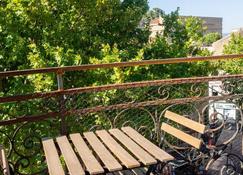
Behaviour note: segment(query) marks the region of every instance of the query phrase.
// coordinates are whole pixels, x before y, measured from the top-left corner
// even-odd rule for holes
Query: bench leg
[[[150,174],[157,175],[155,174],[160,175],[165,175],[163,174],[168,175],[174,175],[174,168],[172,167],[167,167],[169,168],[165,170],[165,168],[167,164],[168,163],[160,163],[153,165],[149,166],[148,171],[147,169],[146,175],[152,175]]]
[[[148,171],[147,169],[146,175],[149,175],[153,172],[155,172],[157,165],[156,163],[155,165],[153,165],[149,166]]]

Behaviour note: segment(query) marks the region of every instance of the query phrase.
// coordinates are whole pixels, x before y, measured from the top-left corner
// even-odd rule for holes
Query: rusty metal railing
[[[101,68],[108,68],[123,67],[144,66],[154,65],[167,64],[189,63],[192,62],[205,61],[226,60],[239,59],[243,58],[243,54],[236,54],[232,55],[222,55],[218,56],[198,57],[194,57],[174,58],[161,59],[151,60],[136,61],[126,62],[120,62],[104,64],[98,64],[73,66],[57,67],[42,68],[36,69],[22,70],[10,71],[0,72],[0,78],[3,77],[8,77],[24,75],[29,75],[34,74],[45,73],[43,74],[50,73],[63,74],[64,72],[77,71],[91,70]]]
[[[239,59],[243,58],[243,54],[232,55],[205,57],[183,58],[177,58],[117,63],[46,68],[30,70],[10,71],[0,72],[0,79],[26,76],[34,74],[47,74],[52,73],[57,76],[57,89],[49,92],[37,92],[22,94],[7,95],[0,97],[0,144],[3,144],[8,150],[10,163],[14,170],[18,174],[40,174],[46,172],[46,166],[43,160],[40,141],[42,137],[53,137],[74,132],[80,132],[102,128],[109,128],[130,125],[138,130],[146,136],[155,140],[155,142],[159,142],[161,138],[160,124],[163,120],[163,114],[166,109],[170,109],[195,118],[192,119],[202,122],[207,122],[209,102],[216,101],[221,101],[233,103],[241,110],[243,95],[242,85],[243,83],[243,74],[179,78],[155,80],[93,86],[70,88],[65,88],[65,73],[72,71],[84,71],[100,69],[109,69],[127,67],[187,63],[202,61],[231,60]],[[209,90],[208,83],[212,81],[221,81],[223,92],[217,96],[209,96],[208,92]]]

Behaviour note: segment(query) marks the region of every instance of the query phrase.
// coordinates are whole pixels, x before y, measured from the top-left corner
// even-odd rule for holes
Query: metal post
[[[61,117],[61,132],[60,130],[61,135],[66,135],[67,133],[67,124],[65,118],[66,117],[65,114],[66,109],[65,108],[65,99],[64,95],[60,95],[62,96],[59,96],[59,109],[61,114],[60,119]],[[63,76],[64,72],[57,72],[57,77],[58,89],[59,91],[63,91],[64,90],[63,81]]]
[[[58,73],[57,75],[58,89],[59,91],[64,90],[63,83],[63,73]]]

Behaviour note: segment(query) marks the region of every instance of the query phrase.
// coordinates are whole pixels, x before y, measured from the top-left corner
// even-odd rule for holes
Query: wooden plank
[[[63,175],[65,174],[60,161],[59,156],[54,143],[53,139],[43,139],[42,142],[45,155],[48,167],[49,174],[52,175]]]
[[[0,146],[0,164],[3,171],[3,175],[10,175],[10,171],[8,161],[3,147],[2,146],[1,144]]]
[[[96,153],[107,168],[110,171],[115,171],[122,170],[122,166],[119,163],[113,156],[106,148],[97,137],[93,132],[87,132],[83,134],[93,149]]]
[[[164,116],[169,119],[186,127],[193,130],[198,132],[202,134],[205,132],[206,126],[197,122],[180,115],[173,112],[166,110],[168,111],[166,111]]]
[[[96,133],[100,138],[103,142],[111,151],[127,168],[132,168],[139,167],[140,165],[140,163],[135,159],[123,148],[110,136],[108,132],[104,130],[99,130],[101,131],[97,131]]]
[[[154,144],[150,142],[150,141],[140,134],[137,131],[130,127],[123,127],[122,130],[124,132],[138,144],[143,148],[157,159],[161,161],[162,162],[166,162],[174,159],[174,157],[167,153],[163,150]]]
[[[75,154],[75,153],[66,136],[61,136],[56,138],[58,145],[61,151],[63,156],[68,169],[70,175],[85,175],[85,173],[80,163],[80,162]]]
[[[110,129],[109,132],[119,141],[125,146],[126,146],[128,150],[130,150],[132,154],[133,154],[145,165],[157,164],[156,163],[158,162],[155,159],[139,146],[132,140],[126,135],[121,131],[118,129]]]
[[[165,123],[162,123],[161,129],[166,132],[183,141],[189,144],[198,149],[200,148],[201,144],[201,140],[194,137],[175,128]]]
[[[79,133],[75,133],[77,134],[71,134],[70,137],[74,145],[82,160],[86,167],[88,172],[91,174],[97,174],[104,173],[104,170],[100,164],[96,159],[89,148],[86,144],[85,142]]]

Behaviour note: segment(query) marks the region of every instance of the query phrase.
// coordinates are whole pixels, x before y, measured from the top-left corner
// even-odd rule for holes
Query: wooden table
[[[49,174],[54,175],[60,175],[69,174],[74,175],[97,174],[102,174],[107,173],[111,174],[114,172],[119,172],[126,169],[135,169],[139,167],[144,167],[156,164],[160,162],[166,162],[174,159],[173,157],[149,141],[135,130],[130,127],[124,127],[120,129],[100,130],[94,132],[85,132],[82,137],[80,133],[71,134],[68,136],[63,136],[52,139],[43,139],[42,142],[48,168]]]

